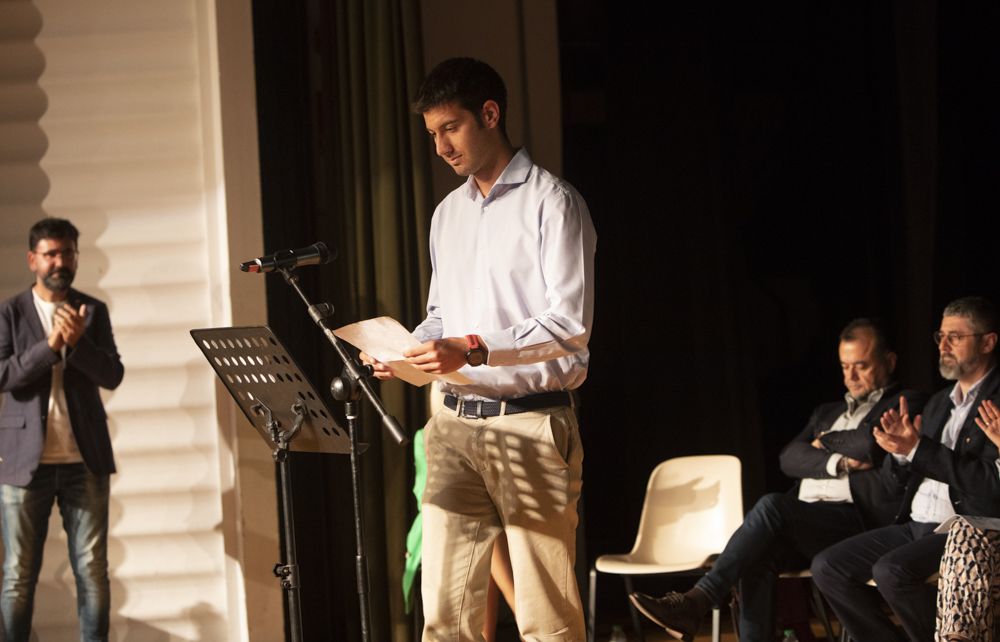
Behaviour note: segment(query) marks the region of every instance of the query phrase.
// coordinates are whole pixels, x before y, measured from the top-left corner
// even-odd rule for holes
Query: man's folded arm
[[[812,478],[817,479],[835,477],[829,472],[828,465],[831,455],[829,451],[814,447],[812,443],[821,430],[828,412],[823,405],[815,410],[806,426],[782,451],[779,457],[780,468],[786,476],[796,479]]]

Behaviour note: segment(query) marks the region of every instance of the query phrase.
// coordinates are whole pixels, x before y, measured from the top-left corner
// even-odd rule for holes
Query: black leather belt
[[[462,399],[450,394],[445,394],[444,403],[447,408],[456,411],[459,417],[470,418],[483,418],[522,413],[545,408],[572,406],[571,392],[548,392],[502,401]]]

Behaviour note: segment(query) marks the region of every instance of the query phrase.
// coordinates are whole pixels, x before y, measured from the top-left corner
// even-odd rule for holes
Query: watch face
[[[467,363],[471,366],[479,366],[483,364],[485,360],[484,352],[480,349],[474,349],[466,353],[466,359]]]

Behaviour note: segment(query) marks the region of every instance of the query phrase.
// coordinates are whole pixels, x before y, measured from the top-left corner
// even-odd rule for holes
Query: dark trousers
[[[946,534],[933,534],[934,524],[909,523],[876,529],[848,539],[815,556],[812,566],[814,580],[853,639],[859,642],[882,642],[908,639],[918,642],[930,642],[934,639],[936,604],[936,587],[926,582],[927,578],[938,570],[946,541]],[[905,635],[892,622],[883,610],[879,592],[898,617],[905,630]],[[877,589],[866,585],[869,579],[875,579]]]
[[[743,523],[732,536],[710,572],[696,584],[716,604],[724,603],[729,592],[738,582],[741,596],[740,623],[740,637],[743,642],[773,640],[774,605],[773,595],[774,583],[779,573],[786,570],[797,570],[806,566],[815,554],[834,543],[863,531],[864,527],[858,511],[853,504],[821,502],[810,503],[799,501],[794,495],[773,493],[763,496],[746,515]]]

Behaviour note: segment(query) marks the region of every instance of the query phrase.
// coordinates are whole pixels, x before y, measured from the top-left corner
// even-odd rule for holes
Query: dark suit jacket
[[[1000,517],[1000,476],[995,463],[998,457],[998,449],[975,423],[980,403],[987,398],[1000,405],[1000,368],[995,368],[984,381],[974,404],[960,430],[954,450],[945,447],[940,442],[944,427],[949,418],[952,407],[950,394],[955,385],[950,385],[931,397],[923,411],[920,441],[912,464],[898,464],[893,457],[886,457],[882,473],[900,486],[905,486],[905,492],[896,517],[897,523],[908,522],[912,501],[921,482],[928,478],[947,484],[954,510],[958,514]]]
[[[0,483],[25,486],[31,481],[43,450],[51,383],[51,368],[62,357],[50,349],[29,290],[0,303],[0,389],[4,394],[4,403],[0,412]],[[114,342],[107,306],[96,299],[71,288],[68,299],[76,307],[86,303],[87,310],[84,334],[73,349],[68,347],[64,373],[64,388],[71,426],[83,460],[91,472],[100,475],[116,472],[105,412],[99,393],[99,387],[114,389],[121,383],[124,371]]]
[[[905,395],[912,415],[921,411],[925,396],[913,390],[903,390],[899,384],[891,384],[880,399],[854,430],[827,432],[848,407],[845,400],[820,405],[813,413],[806,427],[783,450],[780,456],[781,469],[787,475],[796,479],[811,478],[817,479],[832,478],[825,467],[831,453],[839,453],[851,458],[872,463],[875,467],[871,470],[852,472],[848,476],[852,497],[866,526],[872,528],[890,524],[896,515],[904,488],[894,480],[884,478],[878,469],[886,454],[875,442],[872,430],[886,410],[899,407],[899,397]],[[827,451],[814,448],[810,443],[819,436]],[[797,483],[792,492],[798,492]]]

